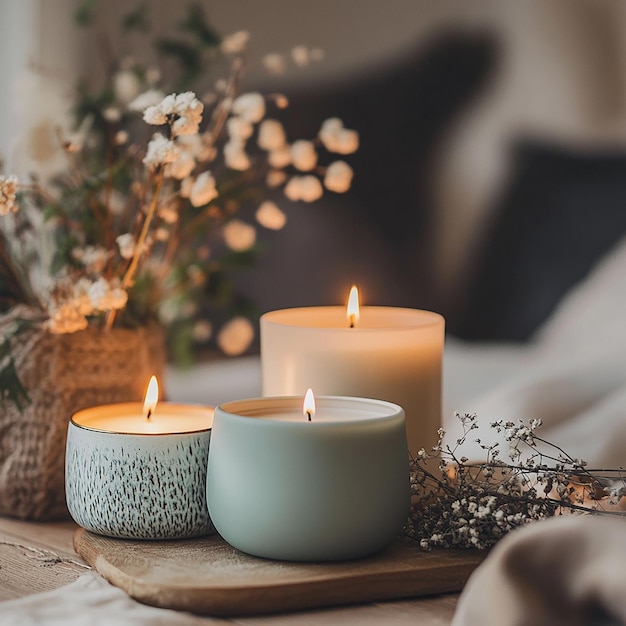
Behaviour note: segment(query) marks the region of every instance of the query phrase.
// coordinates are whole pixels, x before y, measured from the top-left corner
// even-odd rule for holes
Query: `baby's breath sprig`
[[[404,530],[405,536],[420,543],[423,548],[448,547],[488,549],[509,531],[530,522],[564,514],[586,514],[625,515],[622,498],[626,495],[626,479],[622,468],[606,470],[588,469],[585,461],[571,456],[565,450],[536,434],[542,425],[541,420],[531,419],[528,423],[496,421],[490,424],[490,429],[503,436],[508,446],[508,462],[500,459],[500,444],[485,445],[480,438],[473,439],[485,452],[485,462],[474,462],[462,454],[463,445],[479,428],[476,414],[457,414],[463,431],[453,446],[446,442],[444,429],[440,429],[438,442],[428,454],[423,448],[411,462],[411,489],[413,504],[409,520]]]

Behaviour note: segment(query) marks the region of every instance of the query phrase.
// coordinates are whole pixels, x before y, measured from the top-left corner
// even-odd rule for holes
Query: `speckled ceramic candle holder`
[[[190,407],[198,411],[210,411],[209,428],[192,432],[162,433],[135,433],[113,432],[92,427],[82,411],[74,415],[69,425],[66,454],[66,496],[69,512],[76,523],[91,532],[112,537],[138,539],[176,539],[202,536],[215,532],[207,511],[206,494],[206,476],[213,409]],[[88,410],[90,417],[124,405],[111,405]]]

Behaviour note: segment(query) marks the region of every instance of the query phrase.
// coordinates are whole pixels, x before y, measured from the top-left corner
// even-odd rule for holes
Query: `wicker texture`
[[[68,422],[74,412],[95,405],[127,401],[141,401],[150,375],[155,374],[162,380],[165,358],[162,332],[158,326],[135,329],[116,329],[106,332],[91,328],[72,334],[54,335],[46,331],[39,322],[11,339],[12,352],[19,377],[31,400],[22,413],[8,401],[0,411],[0,514],[26,519],[45,520],[67,517],[64,488],[64,461]],[[24,311],[14,312],[0,317],[0,334],[5,338],[16,316],[24,317]]]

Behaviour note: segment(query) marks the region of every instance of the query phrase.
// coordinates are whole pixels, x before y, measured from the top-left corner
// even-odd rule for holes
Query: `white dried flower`
[[[293,164],[295,168],[301,171],[310,171],[317,165],[317,153],[313,144],[311,141],[303,140],[298,140],[293,143],[290,148],[291,158]]]
[[[220,45],[221,51],[225,54],[239,54],[244,51],[250,38],[250,33],[247,31],[241,30],[224,37]]]
[[[193,286],[202,286],[206,281],[206,276],[204,272],[201,268],[196,265],[191,265],[187,268],[186,273],[190,281]]]
[[[16,197],[18,186],[18,180],[16,176],[12,175],[8,177],[0,176],[0,216],[5,216],[13,212],[17,211]]]
[[[121,112],[119,108],[110,106],[103,110],[103,116],[105,120],[112,123],[117,122],[121,119]]]
[[[195,167],[196,163],[194,158],[190,152],[186,150],[179,150],[179,154],[176,160],[166,166],[165,175],[180,180],[181,180],[189,176]]]
[[[121,130],[117,131],[114,137],[114,143],[119,146],[124,144],[128,142],[129,136],[128,132],[124,130]]]
[[[210,172],[206,171],[199,175],[192,186],[189,197],[192,205],[196,207],[204,206],[216,198],[217,198],[218,194],[216,187],[216,181]]]
[[[246,140],[253,134],[253,126],[246,120],[237,116],[231,116],[226,123],[226,129],[231,139]]]
[[[181,181],[180,189],[179,192],[181,197],[185,198],[189,198],[195,181],[194,181],[193,177],[190,176]]]
[[[127,293],[114,282],[110,283],[103,277],[92,283],[88,290],[88,294],[94,309],[102,311],[116,310],[123,309],[126,305],[128,297]]]
[[[153,125],[162,125],[169,121],[171,122],[172,136],[189,135],[197,133],[201,122],[204,105],[196,98],[195,93],[189,91],[178,94],[171,94],[163,98],[159,104],[149,106],[145,109],[143,118],[146,123]]]
[[[72,257],[84,265],[88,272],[98,273],[102,271],[104,268],[108,259],[108,252],[105,248],[97,246],[88,245],[83,248],[75,248],[72,252]]]
[[[355,152],[359,146],[359,136],[357,131],[351,130],[344,128],[342,120],[336,117],[327,119],[322,125],[318,135],[323,144],[328,151],[340,154],[350,154]]]
[[[178,221],[179,217],[178,211],[174,208],[170,206],[166,206],[158,208],[158,215],[165,223],[170,225],[174,224]]]
[[[258,208],[255,215],[257,222],[266,228],[273,230],[279,230],[283,228],[287,221],[287,217],[283,211],[274,203],[270,201],[265,201]]]
[[[154,167],[160,165],[174,162],[179,157],[179,150],[175,143],[159,133],[155,133],[148,145],[146,155],[143,160],[144,165],[148,167]]]
[[[238,252],[247,250],[253,246],[256,240],[256,231],[254,227],[238,219],[234,219],[223,226],[223,236],[226,243],[229,248]]]
[[[256,92],[250,92],[239,96],[232,102],[232,112],[253,124],[260,122],[265,114],[265,101],[262,95]]]
[[[286,142],[286,135],[282,124],[278,120],[272,119],[265,119],[260,123],[258,133],[257,143],[260,148],[267,151],[272,151],[277,150],[285,146]]]
[[[309,175],[304,176],[293,176],[286,185],[284,191],[286,197],[293,201],[301,200],[307,202],[312,202],[318,200],[323,194],[323,189],[319,180],[315,176]]]
[[[134,254],[136,245],[134,236],[128,232],[124,234],[120,235],[116,238],[116,242],[119,248],[120,254],[123,258],[128,260],[132,258]]]
[[[204,342],[209,340],[211,336],[213,331],[212,326],[209,321],[205,320],[198,320],[194,325],[192,331],[192,337],[195,341],[200,342]]]
[[[275,74],[281,74],[285,72],[286,66],[283,56],[278,53],[268,53],[262,58],[262,62],[264,66],[270,73]]]
[[[283,109],[287,108],[289,105],[289,101],[287,97],[285,95],[281,94],[275,94],[274,99],[275,103],[278,108]]]
[[[147,83],[152,85],[158,82],[161,78],[161,71],[159,67],[151,66],[146,69],[145,78]]]
[[[58,334],[62,334],[73,333],[85,329],[88,324],[86,317],[80,313],[74,302],[67,302],[60,305],[50,312],[50,318],[46,323],[46,327],[51,333]]]
[[[163,99],[166,95],[160,90],[151,88],[139,95],[129,103],[128,108],[129,110],[137,112],[144,111],[149,107],[156,107]],[[160,123],[165,123],[165,119],[164,121]]]
[[[324,185],[327,189],[336,193],[343,193],[349,190],[350,188],[353,176],[353,170],[345,161],[335,161],[329,165],[326,171],[324,179]]]
[[[291,153],[289,147],[286,145],[282,147],[272,151],[268,153],[268,162],[270,166],[277,169],[281,169],[291,164]]]
[[[118,72],[117,72],[113,78],[113,87],[116,100],[123,105],[127,105],[136,98],[140,91],[140,83],[139,79],[135,73],[129,70],[123,70]]]
[[[239,171],[244,171],[250,168],[251,164],[250,160],[244,149],[245,144],[238,140],[232,139],[224,145],[223,150],[225,163],[230,168]]]
[[[254,338],[254,330],[250,321],[246,317],[239,316],[234,318],[222,327],[217,337],[217,341],[218,345],[223,352],[230,356],[240,355],[248,349]]]
[[[170,236],[170,233],[166,228],[160,227],[155,230],[154,235],[155,240],[158,241],[163,242],[168,240]]]
[[[304,66],[308,65],[310,61],[310,57],[309,50],[305,45],[299,45],[292,48],[291,53],[292,58],[295,63],[300,66]]]
[[[278,187],[286,181],[287,177],[286,173],[281,170],[273,170],[275,169],[269,171],[267,175],[266,180],[267,185],[271,188]]]

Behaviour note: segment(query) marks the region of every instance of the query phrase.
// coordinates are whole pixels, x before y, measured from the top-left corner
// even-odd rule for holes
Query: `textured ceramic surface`
[[[160,435],[141,435],[110,433],[81,427],[69,422],[66,456],[66,498],[71,517],[83,528],[105,536],[141,539],[170,539],[202,536],[215,531],[208,514],[206,500],[206,472],[211,431]]]
[[[220,535],[233,546],[254,556],[293,561],[323,561],[359,558],[381,550],[394,540],[406,522],[409,510],[409,472],[404,413],[397,405],[375,400],[317,397],[317,414],[310,423],[302,415],[302,398],[266,398],[226,403],[215,409],[207,478],[207,500],[211,517]],[[323,414],[334,411],[335,422],[324,421]],[[282,419],[267,418],[282,413]],[[291,415],[285,419],[285,410]]]

